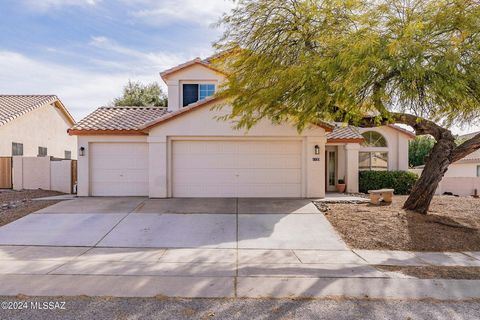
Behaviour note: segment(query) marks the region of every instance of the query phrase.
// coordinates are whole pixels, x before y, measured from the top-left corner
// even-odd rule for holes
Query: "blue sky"
[[[67,106],[75,118],[79,120],[98,107],[109,103],[120,94],[124,85],[129,79],[146,83],[156,81],[165,88],[159,76],[160,71],[197,57],[205,57],[213,53],[212,44],[221,34],[221,30],[212,26],[222,15],[234,6],[233,0],[0,0],[0,94],[56,94]],[[479,127],[452,128],[455,133],[463,133],[480,130]]]
[[[221,35],[221,30],[212,27],[222,14],[233,7],[232,0],[0,0],[0,93],[21,94],[57,94],[78,121],[99,106],[107,104],[121,93],[122,87],[129,79],[145,82],[156,81],[164,86],[159,76],[160,71],[197,57],[205,57],[214,52],[210,45]]]

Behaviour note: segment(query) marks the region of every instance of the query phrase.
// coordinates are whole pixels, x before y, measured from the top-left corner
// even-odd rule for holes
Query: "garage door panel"
[[[236,197],[235,189],[235,185],[229,184],[206,185],[200,184],[176,184],[173,191],[176,197],[192,197],[193,194],[196,197],[212,197],[212,195],[216,195],[218,197]]]
[[[238,163],[236,167],[243,168],[293,168],[297,169],[301,167],[301,160],[298,155],[275,155],[253,154],[248,154],[238,158]]]
[[[92,196],[144,196],[148,195],[148,147],[146,143],[92,143],[90,146],[90,170],[91,174],[90,179],[91,190],[90,192]]]
[[[103,170],[100,174],[93,175],[91,180],[94,182],[100,181],[109,182],[126,182],[133,181],[131,182],[137,181],[141,182],[148,179],[148,173],[144,170],[133,170],[115,169],[113,170]]]
[[[301,172],[296,169],[282,169],[281,174],[279,174],[279,171],[275,169],[267,169],[263,168],[261,169],[238,169],[238,175],[237,179],[240,184],[256,183],[260,184],[268,181],[269,184],[275,184],[294,183],[301,184]]]
[[[302,193],[302,141],[271,141],[251,140],[245,141],[225,140],[223,141],[174,141],[172,153],[172,192],[174,197],[300,197]]]
[[[106,182],[97,182],[92,185],[92,195],[97,196],[144,196],[149,193],[145,188],[144,183],[140,182],[130,182],[127,184],[122,184],[115,182],[116,186],[114,190],[111,189],[112,183],[108,181]]]
[[[175,178],[176,181],[181,183],[184,182],[190,182],[188,183],[183,183],[184,185],[193,184],[198,184],[209,185],[205,182],[211,181],[213,177],[216,183],[232,183],[232,179],[235,179],[235,174],[231,170],[227,169],[219,169],[215,170],[215,174],[212,178],[212,170],[204,169],[188,169],[180,170],[176,171]]]
[[[93,160],[91,165],[93,169],[103,169],[101,170],[122,169],[143,170],[148,167],[148,160],[142,159],[137,158],[139,157],[126,157],[128,156],[122,157],[121,155],[117,157],[103,157],[94,161]]]

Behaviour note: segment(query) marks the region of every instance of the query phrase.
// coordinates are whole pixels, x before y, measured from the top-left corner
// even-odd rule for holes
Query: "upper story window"
[[[65,150],[64,153],[64,159],[66,159],[70,160],[72,158],[72,154],[71,151],[67,150]]]
[[[213,84],[200,84],[199,87],[199,100],[201,100],[213,95],[215,92],[215,85]]]
[[[23,156],[23,144],[21,143],[12,142],[12,156]]]
[[[182,105],[185,106],[206,98],[214,94],[215,92],[215,84],[183,84],[182,88],[183,94]]]
[[[375,131],[367,131],[363,133],[362,132],[363,139],[364,137],[364,141],[362,144],[363,147],[387,147],[387,143],[385,138],[379,133]]]
[[[40,157],[47,156],[48,152],[46,147],[40,147],[39,145],[38,150],[38,156]]]

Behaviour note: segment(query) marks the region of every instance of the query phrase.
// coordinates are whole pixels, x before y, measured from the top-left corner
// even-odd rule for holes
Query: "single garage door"
[[[92,196],[148,196],[148,147],[146,143],[92,143],[90,146],[90,170],[91,174],[90,179]]]
[[[223,140],[221,141],[174,141],[172,153],[172,192],[174,197],[301,197],[302,181],[302,141],[247,141]]]

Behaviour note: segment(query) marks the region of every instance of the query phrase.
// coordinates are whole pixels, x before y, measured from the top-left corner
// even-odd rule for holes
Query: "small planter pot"
[[[346,184],[336,184],[336,188],[338,192],[343,193],[344,193],[346,188]]]

